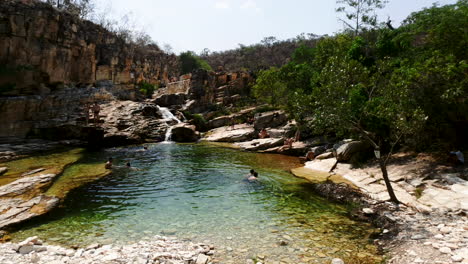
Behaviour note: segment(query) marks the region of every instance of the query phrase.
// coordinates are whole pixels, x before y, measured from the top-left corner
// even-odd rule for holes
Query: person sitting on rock
[[[89,123],[89,119],[90,117],[89,113],[90,109],[90,105],[87,101],[84,106],[83,112],[84,111],[86,125],[90,124]]]
[[[112,169],[113,162],[113,158],[111,156],[105,164],[105,169]]]
[[[260,139],[269,138],[270,136],[266,130],[265,128],[261,128],[263,129],[259,132],[258,136]]]
[[[287,149],[291,149],[292,147],[293,142],[294,144],[294,138],[292,137],[290,138],[285,139],[284,144],[283,146],[278,149],[279,152],[283,151]]]

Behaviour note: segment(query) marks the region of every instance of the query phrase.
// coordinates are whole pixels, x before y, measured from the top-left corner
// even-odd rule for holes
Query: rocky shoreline
[[[158,264],[166,263],[177,264],[208,264],[215,253],[214,245],[196,244],[189,242],[182,242],[172,238],[158,236],[154,236],[133,244],[121,245],[115,245],[111,244],[107,245],[93,244],[85,248],[78,248],[72,249],[43,243],[38,237],[31,237],[20,243],[8,243],[0,244],[0,263],[5,264],[27,264],[31,263],[44,264],[60,264],[67,263],[71,264],[112,263]]]

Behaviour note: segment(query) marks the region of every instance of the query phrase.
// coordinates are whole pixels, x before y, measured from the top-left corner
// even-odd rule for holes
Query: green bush
[[[158,86],[156,85],[151,84],[143,81],[138,84],[138,88],[141,93],[145,96],[149,98],[151,97],[154,92],[158,89]]]
[[[181,73],[184,74],[190,73],[196,70],[200,69],[204,69],[210,71],[212,70],[211,66],[204,60],[202,59],[194,53],[190,51],[186,51],[188,52],[184,52],[179,55],[180,67]]]

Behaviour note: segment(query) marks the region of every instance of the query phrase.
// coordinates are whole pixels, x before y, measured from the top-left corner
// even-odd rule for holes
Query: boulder
[[[267,129],[268,134],[273,138],[277,138],[288,137],[289,133],[290,134],[288,130],[281,128],[282,129],[278,129],[272,128],[274,129]]]
[[[204,264],[208,263],[208,262],[210,258],[207,256],[203,254],[199,254],[197,257],[195,264]]]
[[[172,127],[172,131],[171,140],[177,142],[195,142],[200,138],[199,134],[196,130],[196,127],[193,125],[189,125],[185,123],[181,123]]]
[[[163,107],[167,107],[177,105],[184,105],[186,100],[187,100],[187,95],[183,93],[176,93],[172,94],[164,94],[157,97],[154,101],[154,103],[158,105]]]
[[[8,168],[6,167],[0,167],[0,176],[7,172],[8,170]]]
[[[259,113],[257,114],[255,116],[254,128],[257,130],[260,130],[264,128],[273,128],[281,126],[287,123],[288,119],[284,111],[272,111],[270,112]]]
[[[319,146],[315,147],[312,147],[310,150],[310,152],[312,152],[314,156],[315,157],[316,157],[320,155],[326,151],[326,148],[323,146]]]
[[[255,151],[264,150],[275,147],[283,145],[284,139],[282,138],[266,138],[264,139],[255,139],[251,141],[236,143],[234,144],[237,146],[248,151]]]
[[[337,153],[337,160],[342,162],[344,161],[345,162],[350,160],[354,154],[368,150],[371,147],[368,143],[360,141],[351,141],[353,142],[345,143],[339,147],[338,146]]]
[[[217,142],[238,142],[251,140],[254,137],[255,131],[252,127],[245,125],[236,125],[234,130],[230,126],[226,127],[221,127],[216,129],[210,130],[207,134],[206,141]]]
[[[228,116],[223,116],[215,118],[211,120],[207,123],[207,126],[210,128],[216,128],[224,126],[226,126],[230,125],[231,121],[234,117],[235,116],[232,115]]]

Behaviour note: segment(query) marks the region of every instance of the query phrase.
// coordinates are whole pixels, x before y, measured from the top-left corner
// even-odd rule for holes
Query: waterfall
[[[158,105],[158,109],[164,119],[171,121],[173,120],[177,122],[177,123],[181,123],[181,121],[171,113],[169,109],[165,107],[159,107]],[[166,132],[165,137],[165,142],[169,142],[171,138],[172,132],[172,126],[169,126]]]

